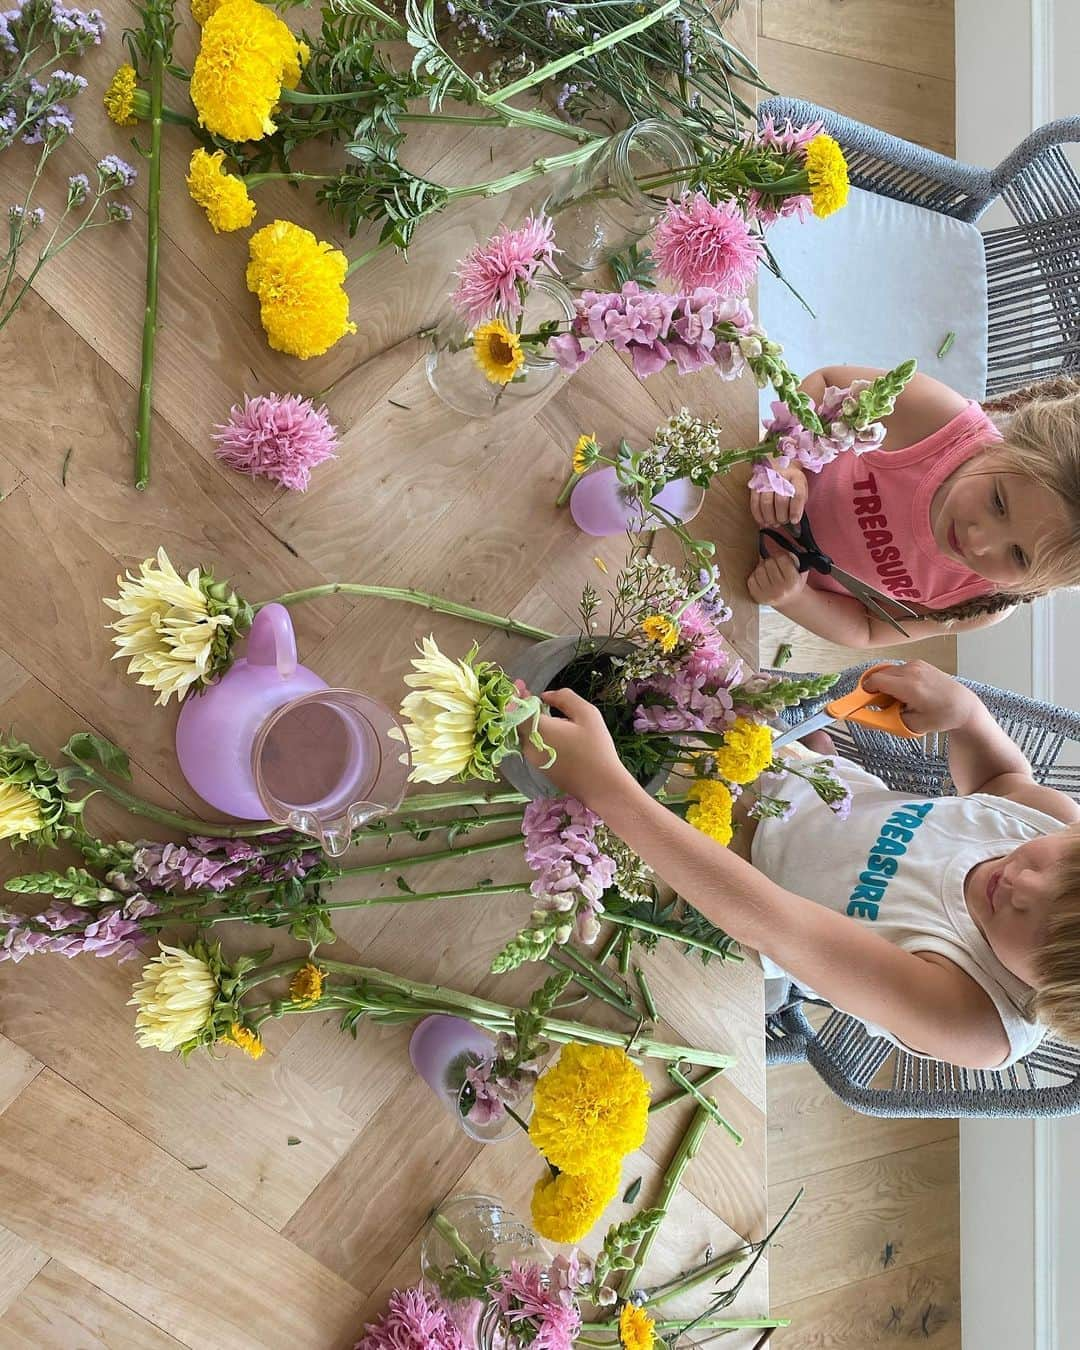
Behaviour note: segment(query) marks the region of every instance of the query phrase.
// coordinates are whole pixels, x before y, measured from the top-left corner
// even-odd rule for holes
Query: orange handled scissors
[[[862,673],[854,690],[850,693],[826,704],[823,710],[789,729],[773,741],[774,750],[839,721],[851,721],[904,739],[917,739],[922,733],[913,730],[902,720],[902,701],[879,691],[869,691],[864,686],[864,680],[878,671],[891,668],[893,663],[877,663]]]

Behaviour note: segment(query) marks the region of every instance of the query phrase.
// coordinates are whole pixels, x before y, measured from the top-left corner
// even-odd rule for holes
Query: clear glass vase
[[[521,1124],[508,1114],[488,1123],[475,1123],[468,1118],[466,1068],[480,1063],[494,1055],[495,1037],[465,1019],[436,1013],[418,1024],[411,1037],[409,1051],[413,1066],[469,1137],[481,1143],[504,1142],[521,1131]],[[519,1117],[526,1120],[532,1104],[523,1100],[513,1108]]]
[[[476,361],[474,350],[470,343],[474,327],[448,306],[432,335],[432,350],[427,359],[426,368],[429,384],[438,397],[451,408],[472,417],[488,417],[547,390],[561,373],[558,364],[546,349],[524,347],[525,363],[513,381],[501,385],[489,381]],[[535,332],[543,323],[556,320],[564,332],[575,311],[573,298],[563,282],[554,276],[538,276],[531,285],[524,307],[522,332]]]
[[[559,274],[570,277],[593,270],[644,237],[656,223],[668,199],[679,194],[694,161],[693,145],[683,133],[663,122],[651,119],[642,121],[613,137],[593,156],[575,168],[565,185],[550,196],[543,208],[554,220]],[[662,180],[650,186],[650,179]]]
[[[505,1325],[496,1306],[476,1299],[453,1299],[455,1276],[468,1271],[473,1260],[483,1254],[501,1271],[509,1270],[511,1262],[549,1266],[553,1256],[528,1225],[493,1196],[465,1195],[450,1198],[433,1212],[422,1239],[420,1255],[421,1276],[425,1284],[450,1302],[454,1319],[462,1333],[466,1345],[481,1350],[519,1350],[519,1339]]]

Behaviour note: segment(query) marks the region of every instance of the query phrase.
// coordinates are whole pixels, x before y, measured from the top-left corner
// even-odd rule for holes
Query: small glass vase
[[[662,509],[646,516],[640,499],[633,489],[619,482],[616,468],[610,466],[594,469],[578,481],[571,494],[569,504],[572,517],[582,532],[595,537],[612,536],[630,531],[634,533],[662,528],[673,520],[684,525],[697,515],[704,502],[705,491],[687,478],[677,479],[665,485],[653,498],[653,505]]]
[[[429,384],[438,397],[449,407],[470,417],[488,417],[544,392],[561,374],[560,368],[546,348],[524,347],[524,364],[514,379],[504,385],[489,381],[477,363],[473,347],[469,343],[474,328],[455,309],[447,308],[432,335],[432,352],[427,356],[426,371]],[[552,276],[539,276],[534,279],[525,301],[522,332],[535,332],[542,323],[555,320],[564,332],[575,313],[573,297],[561,280]]]
[[[529,1226],[494,1197],[479,1195],[455,1196],[438,1207],[430,1218],[421,1243],[420,1262],[422,1281],[433,1291],[447,1297],[446,1276],[482,1254],[490,1259],[499,1270],[508,1271],[512,1262],[548,1267],[553,1257]],[[467,1346],[479,1350],[522,1350],[525,1344],[505,1326],[497,1306],[467,1299],[451,1303],[451,1311]]]
[[[550,196],[543,208],[554,221],[560,275],[572,277],[593,270],[647,235],[663,211],[666,201],[678,193],[689,177],[695,154],[690,140],[675,127],[649,118],[612,137],[596,154],[576,167],[565,185]],[[649,179],[662,180],[649,187]]]
[[[488,1124],[476,1124],[467,1118],[463,1100],[467,1087],[464,1078],[465,1068],[491,1056],[495,1043],[494,1037],[465,1019],[437,1013],[426,1018],[417,1025],[410,1040],[409,1052],[413,1066],[469,1137],[481,1143],[503,1142],[521,1130],[520,1124],[509,1114]],[[530,1109],[523,1101],[514,1107],[519,1116]]]

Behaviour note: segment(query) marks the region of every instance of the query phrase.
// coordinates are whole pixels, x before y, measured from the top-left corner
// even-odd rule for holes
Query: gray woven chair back
[[[768,1064],[808,1061],[840,1099],[859,1112],[880,1117],[1029,1117],[1080,1113],[1080,1048],[1048,1039],[1021,1062],[1004,1071],[972,1070],[915,1056],[897,1049],[890,1041],[870,1035],[860,1020],[834,1009],[818,1032],[812,1029],[797,994],[790,1006],[767,1018],[766,1041]],[[1038,781],[1080,798],[1080,768],[1061,762],[1064,747],[1080,741],[1080,715],[978,683],[962,681],[975,692],[1025,754]],[[955,793],[947,768],[947,737],[932,736],[920,741],[902,741],[856,724],[844,724],[831,731],[839,753],[860,763],[895,790],[928,797]],[[788,711],[786,718],[792,724],[820,710],[829,699],[852,690],[865,665],[845,672],[830,695]]]
[[[987,396],[995,396],[1056,375],[1080,375],[1080,181],[1062,146],[1080,141],[1080,116],[1059,119],[1033,133],[993,171],[967,165],[799,99],[775,98],[759,104],[758,115],[802,124],[819,120],[844,149],[852,183],[857,187],[972,223],[996,200],[1003,200],[1015,218],[1015,226],[984,232],[989,314]]]

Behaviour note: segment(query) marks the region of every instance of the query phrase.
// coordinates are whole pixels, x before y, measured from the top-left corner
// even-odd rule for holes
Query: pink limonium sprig
[[[213,433],[219,459],[239,472],[269,478],[292,490],[303,491],[309,486],[311,468],[336,457],[338,438],[325,406],[317,408],[310,399],[291,394],[285,395],[271,394],[252,398],[245,395],[243,405],[233,405],[227,422],[216,426]]]
[[[511,322],[521,317],[528,290],[541,267],[557,273],[553,255],[559,252],[554,243],[554,223],[545,214],[528,216],[521,226],[512,230],[504,224],[493,236],[473,250],[463,259],[456,274],[459,283],[451,296],[451,302],[471,326],[497,315]]]
[[[651,252],[661,275],[676,283],[685,292],[699,287],[711,287],[724,299],[743,298],[755,279],[758,265],[765,254],[760,240],[753,235],[739,206],[733,200],[713,204],[701,190],[685,194],[679,200],[669,200],[655,231]]]

